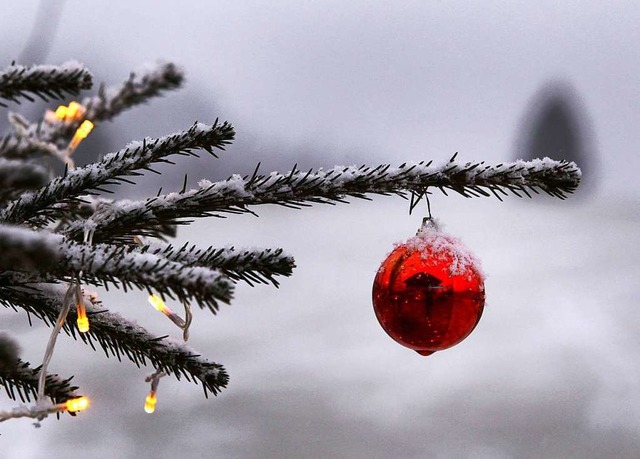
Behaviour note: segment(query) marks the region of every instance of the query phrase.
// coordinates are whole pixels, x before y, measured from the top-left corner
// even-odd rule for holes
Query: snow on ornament
[[[425,356],[456,345],[468,336],[476,326],[482,314],[485,300],[484,278],[478,261],[459,240],[441,231],[433,219],[426,217],[416,235],[405,242],[397,245],[382,263],[375,278],[373,286],[373,303],[376,316],[382,327],[395,341]]]

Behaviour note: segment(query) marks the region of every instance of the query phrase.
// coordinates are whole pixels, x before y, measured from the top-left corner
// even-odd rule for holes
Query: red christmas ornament
[[[476,259],[457,239],[440,231],[431,218],[425,220],[416,236],[397,246],[381,264],[373,284],[373,302],[375,313],[382,327],[395,341],[426,356],[459,343],[473,331],[483,312],[485,297],[483,276]]]

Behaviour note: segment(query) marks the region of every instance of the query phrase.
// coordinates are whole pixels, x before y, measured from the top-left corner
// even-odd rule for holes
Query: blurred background
[[[321,0],[309,2],[30,1],[2,5],[0,64],[60,63],[77,58],[94,72],[96,82],[118,84],[146,62],[174,61],[187,71],[186,87],[99,126],[74,155],[82,164],[136,140],[180,131],[197,121],[230,120],[237,128],[237,141],[216,159],[203,155],[116,191],[120,197],[141,197],[158,190],[180,189],[185,172],[192,186],[201,178],[222,179],[232,173],[249,174],[260,161],[262,171],[332,166],[430,160],[445,162],[457,151],[459,160],[494,163],[545,156],[576,161],[584,170],[584,185],[570,200],[466,198],[433,194],[430,204],[435,215],[481,259],[486,273],[487,307],[475,332],[460,345],[425,358],[394,343],[377,324],[370,302],[372,278],[393,244],[414,234],[423,214],[408,215],[408,203],[397,196],[296,211],[270,206],[255,209],[260,215],[204,220],[178,231],[178,240],[207,245],[283,247],[296,257],[298,268],[279,288],[238,286],[236,300],[216,316],[197,310],[190,344],[212,360],[224,364],[232,377],[228,389],[206,401],[199,386],[169,378],[161,380],[156,414],[143,412],[148,370],[115,360],[63,336],[49,369],[73,379],[93,401],[91,409],[75,418],[48,419],[36,430],[27,419],[0,424],[0,445],[5,457],[348,457],[444,457],[494,458],[523,457],[637,457],[640,446],[639,300],[640,192],[637,128],[640,122],[640,31],[640,6],[632,2],[378,2]],[[180,334],[147,304],[145,293],[102,294],[104,304],[160,334]],[[30,328],[25,314],[2,310],[0,327],[20,340],[23,359],[39,364],[49,332],[40,322]],[[10,106],[35,121],[42,115],[45,105]],[[2,396],[0,410],[14,405]]]

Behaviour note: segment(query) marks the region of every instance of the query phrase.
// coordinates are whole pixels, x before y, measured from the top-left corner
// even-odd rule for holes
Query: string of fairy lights
[[[90,398],[83,396],[70,399],[63,403],[51,404],[45,398],[46,370],[54,351],[56,339],[66,320],[71,304],[75,303],[77,320],[76,325],[79,332],[88,333],[90,329],[90,323],[85,304],[85,295],[82,290],[80,279],[83,273],[79,272],[69,284],[57,322],[52,331],[45,353],[38,383],[38,394],[35,406],[16,408],[10,411],[0,412],[0,422],[13,418],[30,417],[41,421],[50,414],[67,411],[73,413],[85,410],[90,406]],[[79,124],[73,136],[65,150],[60,152],[59,157],[71,168],[76,167],[71,156],[85,138],[90,134],[94,127],[94,123],[90,120],[84,118],[86,110],[80,103],[73,101],[66,106],[61,104],[55,111],[47,110],[44,118],[51,123]],[[189,304],[184,302],[185,317],[184,319],[168,307],[159,295],[151,294],[148,299],[149,303],[182,330],[184,343],[189,339],[189,329],[192,319],[192,312]],[[150,390],[145,399],[144,407],[145,413],[154,413],[157,402],[157,392],[160,379],[167,374],[158,370],[144,378],[146,382],[150,383]],[[92,245],[92,232],[85,232],[84,242]],[[145,245],[141,237],[134,237],[134,242],[139,245]]]

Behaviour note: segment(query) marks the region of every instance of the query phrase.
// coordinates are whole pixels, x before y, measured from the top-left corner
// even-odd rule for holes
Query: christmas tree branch
[[[52,98],[62,98],[66,94],[77,94],[80,90],[89,89],[92,85],[92,74],[78,62],[68,62],[59,66],[43,65],[37,65],[28,67],[13,64],[0,73],[0,99],[19,103],[19,98],[24,98],[30,101],[34,101],[32,94],[46,101]],[[7,105],[0,100],[0,107]]]
[[[40,368],[31,368],[27,362],[19,361],[13,370],[6,372],[0,372],[0,382],[3,386],[8,397],[14,400],[20,399],[24,403],[34,401],[37,397],[39,373]],[[45,395],[50,398],[53,403],[60,403],[72,398],[80,396],[75,392],[78,388],[70,384],[72,377],[67,379],[63,379],[54,374],[48,374],[46,378]]]
[[[295,265],[293,257],[285,254],[282,249],[237,249],[233,247],[221,248],[210,247],[202,249],[187,243],[178,248],[170,244],[154,242],[142,248],[149,252],[173,261],[179,262],[186,266],[200,266],[218,270],[227,277],[233,280],[242,280],[250,284],[271,282],[275,287],[279,286],[275,276],[290,276]]]
[[[96,122],[100,122],[112,119],[127,109],[146,102],[151,98],[161,96],[163,92],[180,88],[184,80],[184,72],[174,64],[170,63],[161,63],[148,66],[137,73],[132,72],[128,80],[119,86],[106,89],[101,87],[97,96],[86,98],[81,103],[86,109],[85,118]]]
[[[219,271],[200,266],[188,266],[151,253],[144,253],[135,246],[100,244],[92,245],[61,242],[61,258],[56,265],[47,272],[57,278],[62,278],[76,272],[83,272],[82,280],[94,285],[115,285],[126,290],[133,286],[152,292],[158,292],[171,298],[176,297],[183,302],[195,301],[202,307],[207,306],[214,314],[218,308],[218,301],[229,304],[233,293],[233,283]]]
[[[155,368],[168,374],[174,374],[178,380],[184,376],[187,380],[202,383],[205,395],[209,393],[217,394],[228,382],[228,376],[223,366],[204,359],[182,342],[165,337],[154,336],[136,323],[128,321],[118,314],[109,312],[88,305],[87,313],[90,318],[91,327],[88,333],[79,333],[72,324],[76,318],[75,311],[71,310],[67,321],[62,328],[75,339],[79,338],[95,350],[95,342],[99,344],[107,357],[114,356],[120,360],[124,355],[138,366],[144,365],[149,361]],[[0,287],[0,303],[11,308],[22,308],[32,315],[42,320],[50,326],[55,323],[60,311],[66,288],[60,285],[44,284],[30,284],[20,286]]]
[[[193,265],[189,266],[152,253],[145,252],[135,246],[129,246],[102,244],[92,245],[67,241],[60,235],[5,225],[0,225],[0,250],[4,254],[0,259],[0,268],[4,270],[0,276],[0,279],[10,285],[15,275],[21,281],[30,278],[28,272],[37,272],[40,278],[51,280],[70,279],[82,272],[81,280],[94,285],[115,285],[126,290],[134,286],[151,292],[156,291],[171,298],[176,297],[185,303],[195,299],[201,307],[205,306],[215,313],[218,307],[218,300],[227,303],[232,299],[233,283],[219,271],[207,267]]]
[[[36,124],[31,124],[20,134],[9,134],[0,138],[0,156],[13,159],[33,159],[35,155],[50,154],[52,148],[58,148],[51,144],[41,140],[44,123],[38,123]]]
[[[0,213],[0,221],[10,223],[21,223],[37,216],[46,215],[53,218],[58,211],[53,204],[71,200],[84,193],[93,193],[97,191],[104,191],[101,186],[129,182],[125,177],[140,175],[139,170],[152,170],[150,165],[154,163],[172,163],[167,157],[173,155],[188,155],[197,156],[192,149],[204,149],[215,156],[213,148],[222,149],[234,139],[234,128],[226,122],[219,125],[217,121],[211,126],[200,123],[196,123],[188,130],[156,139],[147,139],[142,142],[133,142],[124,149],[107,155],[99,162],[67,172],[65,176],[56,178],[40,189],[23,195],[19,199],[9,202]]]
[[[84,98],[81,104],[82,116],[72,120],[61,120],[54,117],[46,117],[44,122],[30,123],[21,129],[16,129],[16,133],[5,136],[0,140],[0,155],[13,158],[25,158],[37,153],[51,153],[54,149],[64,150],[83,120],[87,119],[96,125],[104,121],[110,120],[127,109],[146,102],[151,98],[161,96],[165,91],[178,89],[184,80],[184,73],[172,63],[161,63],[144,67],[139,73],[131,73],[129,79],[119,86],[106,88],[101,86],[97,96]]]
[[[441,166],[431,166],[432,163],[404,164],[396,168],[385,165],[374,167],[337,167],[328,171],[304,172],[295,169],[285,174],[274,172],[267,175],[254,174],[250,177],[233,176],[229,179],[214,183],[204,180],[199,183],[199,188],[137,201],[116,201],[88,219],[98,241],[139,234],[157,236],[161,234],[157,229],[160,224],[185,223],[179,219],[192,217],[219,216],[223,213],[251,212],[247,206],[270,203],[298,208],[313,203],[326,203],[345,202],[346,196],[367,199],[367,194],[400,194],[411,192],[421,196],[429,188],[438,188],[444,192],[448,189],[467,197],[495,195],[499,199],[510,192],[518,196],[531,196],[530,191],[537,193],[541,190],[552,196],[563,198],[579,185],[580,171],[575,164],[546,159],[527,162],[521,161],[490,166],[479,163],[459,164],[451,161]],[[86,223],[79,221],[70,224],[65,233],[71,238],[77,239]]]

